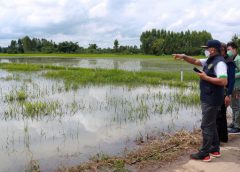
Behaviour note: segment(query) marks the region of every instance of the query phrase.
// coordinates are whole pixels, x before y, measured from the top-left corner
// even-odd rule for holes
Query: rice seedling
[[[20,75],[18,74],[9,74],[5,77],[0,78],[5,81],[12,81],[10,80],[20,81]]]
[[[182,104],[188,106],[192,105],[196,105],[200,103],[200,99],[199,92],[197,91],[190,91],[189,93],[185,93],[181,91],[177,93],[176,93],[173,95],[172,96],[173,100],[177,102],[179,103],[177,104]]]
[[[60,113],[61,115],[60,107],[60,103],[56,101],[54,102],[46,102],[38,101],[36,102],[25,102],[23,105],[24,110],[24,114],[23,115],[27,117],[35,117],[44,116],[48,115],[53,114],[55,115]]]
[[[16,96],[16,100],[19,101],[25,101],[26,100],[28,96],[25,90],[21,89],[22,90],[17,91]]]
[[[15,99],[15,95],[13,91],[9,92],[11,93],[5,95],[5,100],[8,102],[13,102]]]
[[[89,69],[69,67],[66,71],[65,67],[57,66],[45,65],[43,69],[43,65],[31,64],[0,64],[0,68],[12,71],[27,71],[31,72],[32,71],[51,70],[44,73],[43,76],[53,79],[60,79],[64,81],[66,89],[72,88],[77,89],[79,85],[90,84],[135,84],[140,85],[138,84],[145,85],[149,84],[152,85],[157,85],[161,84],[165,85],[181,87],[191,87],[195,85],[191,83],[198,81],[197,75],[192,72],[184,72],[184,81],[186,82],[181,82],[180,73],[177,71],[168,72],[170,71],[154,72],[134,72],[119,70],[111,69],[113,70],[101,69]]]
[[[19,108],[15,106],[8,106],[8,109],[4,111],[4,116],[5,120],[10,119],[16,118],[17,116],[18,113],[19,115]]]
[[[21,89],[17,91],[10,91],[10,93],[6,94],[5,97],[5,101],[10,103],[14,101],[21,101],[19,102],[24,101],[26,100],[28,96],[25,90],[23,89]]]

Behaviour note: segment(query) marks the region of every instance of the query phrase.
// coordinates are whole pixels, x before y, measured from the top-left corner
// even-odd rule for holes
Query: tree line
[[[17,40],[11,40],[10,45],[7,47],[0,47],[0,53],[7,53],[11,54],[24,53],[115,53],[132,54],[136,54],[140,53],[140,49],[135,45],[136,46],[125,46],[119,45],[119,41],[115,39],[113,48],[101,48],[96,45],[98,44],[91,44],[86,48],[82,47],[78,45],[78,42],[66,41],[58,43],[58,44],[52,41],[53,40],[50,41],[46,39],[32,38],[32,39],[28,36],[26,36],[22,38]]]
[[[190,32],[189,30],[185,32],[175,32],[163,30],[159,30],[153,29],[150,31],[143,32],[140,38],[142,44],[141,47],[144,53],[147,54],[161,55],[162,54],[183,53],[185,53],[191,55],[200,55],[202,50],[200,46],[205,44],[207,40],[212,39],[212,38],[211,34],[206,31],[199,31],[201,32],[194,31]]]
[[[161,30],[154,29],[147,31],[143,32],[140,37],[141,44],[139,49],[136,45],[132,46],[126,46],[120,45],[119,40],[114,40],[112,48],[101,48],[96,44],[91,44],[86,48],[79,46],[78,42],[67,41],[61,42],[57,44],[51,40],[35,38],[31,38],[28,36],[26,36],[17,40],[11,40],[10,45],[6,47],[0,47],[0,53],[7,53],[11,54],[24,53],[100,53],[110,53],[133,54],[142,54],[159,55],[177,53],[185,53],[191,55],[199,55],[203,52],[200,46],[205,44],[207,40],[212,39],[211,33],[204,31],[192,31],[178,32],[168,31],[163,29]],[[236,42],[240,48],[240,37],[235,34],[232,39],[232,41]]]

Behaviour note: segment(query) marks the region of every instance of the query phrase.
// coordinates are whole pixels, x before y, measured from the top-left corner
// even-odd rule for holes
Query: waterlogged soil
[[[36,58],[24,58],[12,57],[10,58],[2,58],[0,59],[0,63],[26,63],[53,65],[69,67],[95,68],[108,69],[118,69],[132,71],[170,71],[168,70],[175,71],[192,71],[192,66],[185,63],[182,63],[178,61],[172,61],[170,64],[168,61],[164,61],[159,58],[146,58],[148,59],[140,58],[93,58],[56,58],[58,57],[50,58],[40,58],[42,57]]]
[[[147,135],[153,135],[162,132],[173,132],[182,129],[191,130],[199,125],[201,115],[199,105],[179,101],[178,97],[183,94],[187,95],[198,90],[172,88],[165,86],[134,86],[136,87],[104,85],[103,86],[91,85],[86,85],[74,90],[69,90],[61,80],[51,80],[43,78],[40,73],[23,73],[7,72],[0,69],[0,80],[1,84],[0,93],[0,107],[0,172],[12,172],[28,170],[30,165],[34,163],[39,167],[41,171],[52,171],[61,166],[73,166],[78,164],[87,160],[97,153],[105,153],[111,155],[115,155],[122,154],[126,148],[130,150],[136,147],[136,140],[143,138]]]

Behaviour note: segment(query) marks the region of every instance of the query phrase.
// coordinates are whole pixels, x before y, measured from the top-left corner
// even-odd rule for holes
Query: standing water
[[[67,89],[62,81],[56,80],[51,80],[43,78],[40,73],[23,73],[7,72],[0,69],[0,78],[1,82],[0,95],[0,129],[1,133],[0,140],[0,172],[11,172],[27,170],[32,162],[37,163],[40,167],[41,171],[52,171],[61,166],[69,166],[76,165],[88,159],[97,153],[102,152],[108,154],[121,154],[125,148],[130,149],[135,147],[134,141],[141,135],[152,134],[159,132],[172,132],[181,129],[191,130],[199,124],[200,116],[200,109],[196,102],[191,101],[191,96],[196,94],[197,90],[172,88],[165,86],[141,86],[135,87],[106,85],[102,86],[94,85],[86,85],[74,90]]]
[[[188,70],[192,70],[192,69],[191,65],[180,63],[177,61],[170,63],[170,65],[168,61],[164,61],[159,58],[145,58],[147,59],[141,58],[55,58],[57,57],[50,58],[52,57],[34,58],[13,57],[9,58],[2,58],[0,59],[0,63],[19,63],[40,64],[44,64],[61,66],[70,67],[94,68],[111,69],[118,69],[132,71],[163,71],[171,69],[172,71],[177,70],[184,70],[184,71]]]

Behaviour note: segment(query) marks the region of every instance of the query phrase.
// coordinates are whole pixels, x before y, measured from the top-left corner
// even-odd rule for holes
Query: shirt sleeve
[[[234,61],[236,65],[236,69],[235,76],[236,78],[240,78],[240,61],[239,56],[237,56]]]
[[[214,71],[218,79],[219,78],[227,78],[227,67],[226,63],[225,63],[221,61],[218,63],[217,64],[214,68]]]
[[[206,65],[206,63],[207,59],[199,59],[201,63],[202,66]]]
[[[233,91],[234,87],[235,79],[235,67],[234,63],[230,64],[228,66],[228,78],[227,91],[227,95],[231,95]]]

